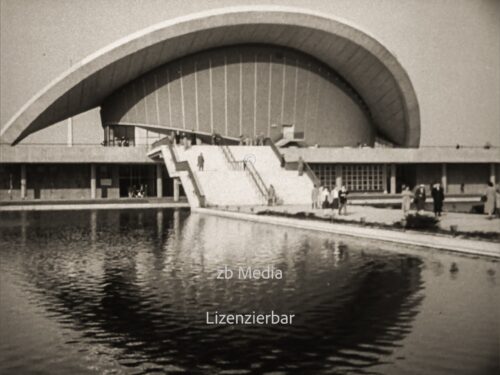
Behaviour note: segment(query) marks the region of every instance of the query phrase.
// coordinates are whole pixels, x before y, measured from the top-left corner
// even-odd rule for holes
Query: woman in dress
[[[402,203],[401,201],[403,215],[406,217],[410,211],[411,203],[413,195],[408,186],[404,185],[402,187],[402,194],[401,192],[402,198]]]
[[[486,189],[485,194],[486,200],[484,206],[484,213],[488,215],[488,218],[492,218],[495,211],[496,195],[496,190],[492,182],[490,180]]]

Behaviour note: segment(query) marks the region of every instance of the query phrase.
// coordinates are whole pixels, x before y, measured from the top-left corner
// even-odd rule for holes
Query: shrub
[[[432,216],[423,215],[415,214],[409,214],[406,218],[405,228],[410,229],[425,229],[430,230],[428,229],[434,230],[438,229],[438,225],[439,221],[438,219]]]

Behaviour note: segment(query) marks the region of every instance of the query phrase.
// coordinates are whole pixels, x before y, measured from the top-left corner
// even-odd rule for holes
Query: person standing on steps
[[[198,156],[197,163],[198,169],[199,171],[203,171],[204,169],[204,158],[202,153],[201,152]]]
[[[301,155],[298,160],[298,175],[301,176],[303,175],[304,169],[304,161]]]
[[[269,186],[268,193],[268,206],[274,206],[276,202],[276,193],[273,185],[272,184]]]

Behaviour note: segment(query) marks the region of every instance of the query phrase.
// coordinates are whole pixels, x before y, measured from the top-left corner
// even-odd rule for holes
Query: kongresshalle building
[[[389,47],[379,35],[388,31],[373,26],[365,17],[346,21],[328,10],[323,11],[275,6],[241,6],[202,11],[170,19],[129,35],[75,63],[30,100],[1,128],[0,200],[62,200],[128,198],[132,186],[142,186],[149,197],[178,196],[181,183],[152,152],[165,136],[180,132],[200,143],[211,143],[215,134],[221,143],[236,144],[242,139],[271,138],[288,163],[304,158],[323,186],[345,185],[350,192],[375,195],[400,193],[402,184],[412,186],[442,182],[448,194],[479,197],[489,181],[495,183],[500,173],[500,120],[499,57],[500,33],[490,32],[485,42],[483,29],[450,21],[437,25],[431,30],[415,26],[410,38],[392,38]],[[378,5],[386,8],[387,17],[376,21],[391,26],[394,33],[420,17],[418,2],[401,5],[415,8],[414,18],[393,18],[386,2]],[[477,57],[454,31],[464,29],[476,43],[484,43],[489,52]],[[433,78],[450,69],[457,74],[456,79],[447,79],[447,87],[433,87]],[[435,59],[437,48],[449,49],[459,57],[453,66],[448,64],[449,59]],[[464,2],[456,9],[450,2],[442,2],[443,17],[447,8],[452,15],[474,5]],[[93,110],[93,127],[78,121],[80,115]],[[475,128],[491,130],[492,137],[487,139],[475,134]],[[464,132],[476,136],[470,143],[462,141]],[[467,85],[472,79],[477,85]],[[457,100],[462,94],[467,100]]]

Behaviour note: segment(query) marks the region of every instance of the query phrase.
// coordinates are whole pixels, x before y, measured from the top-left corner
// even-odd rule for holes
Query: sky
[[[273,4],[299,7],[321,12],[337,19],[345,20],[374,37],[394,53],[410,77],[419,100],[421,120],[421,146],[439,146],[456,145],[483,146],[487,141],[500,147],[500,0],[290,0],[286,1],[194,0],[0,0],[0,123],[2,127],[30,98],[74,63],[110,43],[153,24],[199,11],[238,5]],[[94,142],[102,137],[99,120],[98,111],[74,118],[75,136],[79,142]],[[64,143],[66,132],[64,126],[56,126],[29,136],[26,142],[34,142],[47,139]]]

